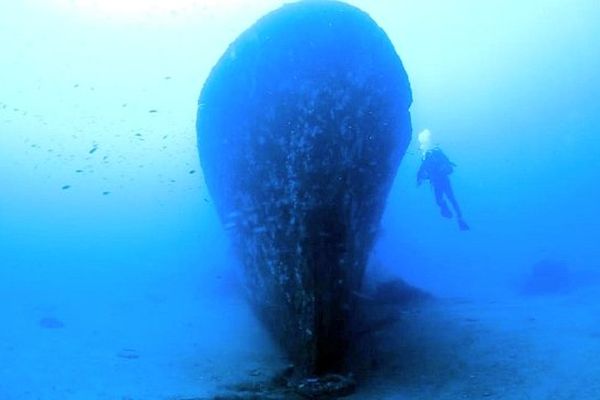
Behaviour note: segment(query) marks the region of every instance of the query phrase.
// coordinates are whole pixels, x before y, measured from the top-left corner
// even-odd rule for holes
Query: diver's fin
[[[471,230],[468,224],[461,218],[458,218],[458,223],[460,230],[465,231]]]

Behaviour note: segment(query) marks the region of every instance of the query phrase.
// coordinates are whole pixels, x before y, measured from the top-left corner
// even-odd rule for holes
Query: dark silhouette
[[[453,171],[456,165],[452,163],[439,147],[435,147],[426,151],[423,156],[422,162],[417,174],[417,184],[420,185],[425,180],[429,180],[433,189],[436,201],[440,209],[441,215],[446,218],[452,218],[453,215],[446,201],[448,200],[454,210],[460,230],[469,230],[469,227],[463,218],[461,210],[453,191],[449,176]]]
[[[377,238],[378,228],[397,169],[411,139],[410,107],[412,96],[407,75],[392,43],[381,28],[365,13],[343,2],[318,0],[291,3],[265,16],[247,30],[227,49],[206,80],[200,97],[197,124],[199,154],[204,178],[219,217],[226,229],[244,272],[247,296],[258,316],[294,366],[292,380],[347,372],[354,368],[350,359],[361,344],[352,341],[358,323],[358,300],[354,293],[361,290],[368,259]],[[316,382],[327,388],[335,383],[325,378]],[[290,398],[286,396],[259,396],[255,398]],[[326,397],[312,393],[313,399]]]
[[[521,294],[528,295],[554,295],[567,293],[574,288],[574,277],[573,273],[567,264],[559,260],[549,259],[542,259],[534,264],[521,287]]]

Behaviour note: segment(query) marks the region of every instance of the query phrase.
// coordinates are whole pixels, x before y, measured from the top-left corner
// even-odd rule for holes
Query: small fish
[[[43,317],[45,318],[41,318],[38,322],[38,324],[41,328],[50,329],[59,329],[64,327],[64,323],[60,320],[56,318],[52,317]]]
[[[105,196],[110,194],[110,191],[105,191],[101,193],[104,195]]]
[[[91,150],[89,150],[89,154],[92,154],[97,151],[98,147],[97,146],[93,146]]]
[[[157,113],[157,110],[156,109],[152,109],[147,112],[151,113]]]
[[[189,171],[189,174],[194,174],[196,171],[192,169],[192,170]]]
[[[64,185],[63,187],[62,185],[62,190],[66,190],[70,188],[72,186],[68,185]]]
[[[136,350],[132,349],[122,349],[117,353],[117,357],[118,357],[126,359],[137,359],[140,357]]]

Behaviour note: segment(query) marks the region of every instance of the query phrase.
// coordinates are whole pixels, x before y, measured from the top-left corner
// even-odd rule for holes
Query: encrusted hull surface
[[[230,234],[235,249],[245,270],[249,299],[260,317],[302,374],[317,374],[344,370],[346,357],[351,347],[356,305],[355,292],[359,290],[389,190],[411,135],[410,115],[411,91],[402,63],[387,36],[367,14],[346,4],[332,1],[306,1],[285,6],[265,16],[233,42],[213,69],[203,88],[200,98],[197,123],[199,152],[205,180],[223,224]]]

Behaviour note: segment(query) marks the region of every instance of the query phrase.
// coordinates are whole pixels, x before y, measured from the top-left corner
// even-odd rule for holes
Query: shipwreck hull
[[[302,375],[344,371],[346,356],[351,347],[356,306],[354,292],[359,290],[389,190],[411,135],[409,108],[411,101],[409,82],[401,62],[387,36],[368,15],[353,7],[335,1],[306,1],[285,6],[265,16],[233,42],[213,69],[204,86],[200,97],[197,124],[199,153],[206,183],[218,212],[244,268],[249,300],[260,317]]]

